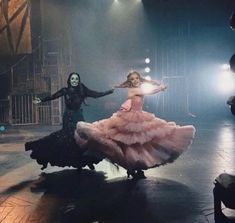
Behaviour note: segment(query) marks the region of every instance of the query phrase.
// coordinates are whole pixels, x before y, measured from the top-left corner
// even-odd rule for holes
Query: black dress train
[[[60,90],[51,96],[46,97],[40,100],[43,102],[55,99],[59,97],[64,96],[66,108],[63,117],[63,125],[62,129],[40,139],[39,140],[27,142],[25,145],[25,151],[31,150],[31,158],[36,160],[39,164],[44,166],[40,169],[45,169],[49,162],[51,166],[57,166],[61,167],[70,166],[80,169],[88,164],[89,169],[94,169],[93,164],[96,164],[102,160],[102,157],[95,157],[88,154],[80,148],[78,146],[75,142],[74,136],[74,132],[76,125],[78,121],[84,121],[83,113],[81,107],[83,102],[86,97],[91,97],[96,98],[104,96],[113,93],[113,89],[105,92],[98,92],[88,89],[84,84],[80,83],[75,87],[71,86],[68,78],[68,87],[60,89]]]

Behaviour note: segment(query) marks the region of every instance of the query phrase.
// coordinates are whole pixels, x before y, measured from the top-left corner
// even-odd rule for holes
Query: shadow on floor
[[[43,174],[35,181],[31,184],[30,189],[33,194],[42,193],[42,195],[36,206],[34,212],[39,212],[46,211],[44,218],[47,214],[47,222],[67,222],[71,223],[76,222],[88,223],[93,222],[107,223],[132,222],[162,223],[177,222],[205,222],[199,219],[200,215],[197,205],[197,195],[188,187],[175,181],[158,178],[149,178],[137,181],[127,179],[126,177],[107,181],[104,173],[87,170],[83,170],[80,174],[75,170],[64,170],[62,171]],[[21,186],[25,185],[21,183]],[[16,185],[14,188],[18,188]]]

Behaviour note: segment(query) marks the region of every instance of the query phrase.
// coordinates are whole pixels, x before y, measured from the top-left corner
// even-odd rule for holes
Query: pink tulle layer
[[[99,152],[104,155],[113,162],[127,169],[146,169],[172,162],[190,146],[194,137],[196,131],[193,125],[180,126],[173,122],[168,122],[157,117],[153,114],[140,110],[120,111],[116,112],[108,119],[104,119],[91,124],[83,122],[78,122],[76,131],[75,132],[75,138],[78,143],[83,146],[89,141],[94,143],[88,146],[87,149]],[[86,139],[85,140],[80,136],[84,135]]]

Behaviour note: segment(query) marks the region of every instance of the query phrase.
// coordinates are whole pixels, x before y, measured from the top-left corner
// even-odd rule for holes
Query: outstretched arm
[[[150,90],[146,90],[142,89],[142,93],[145,95],[150,95],[155,94],[161,91],[165,91],[167,88],[167,86],[163,84],[159,84],[161,85],[155,86],[151,89]]]
[[[152,95],[158,93],[158,92],[166,90],[167,86],[163,84],[161,84],[157,86],[156,85],[152,85],[147,88],[146,89],[142,87],[138,88],[131,88],[128,93],[128,98],[130,98],[136,95],[143,96],[148,95]]]
[[[43,98],[35,97],[35,99],[33,101],[34,104],[39,104],[39,103],[48,101],[53,100],[60,97],[64,95],[65,91],[65,88],[63,88],[61,89],[55,93],[50,96],[47,96]]]
[[[112,94],[114,91],[114,89],[113,89],[106,91],[102,92],[98,92],[93,90],[91,90],[84,85],[83,85],[85,93],[86,96],[89,97],[97,98],[102,97],[106,95]]]

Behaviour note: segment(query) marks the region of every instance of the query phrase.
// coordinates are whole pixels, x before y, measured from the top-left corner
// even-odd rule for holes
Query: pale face
[[[140,85],[140,80],[139,76],[135,73],[133,73],[129,78],[130,81],[133,87],[139,87]]]
[[[72,74],[70,78],[70,83],[72,87],[74,87],[78,86],[79,82],[79,78],[77,74]]]

